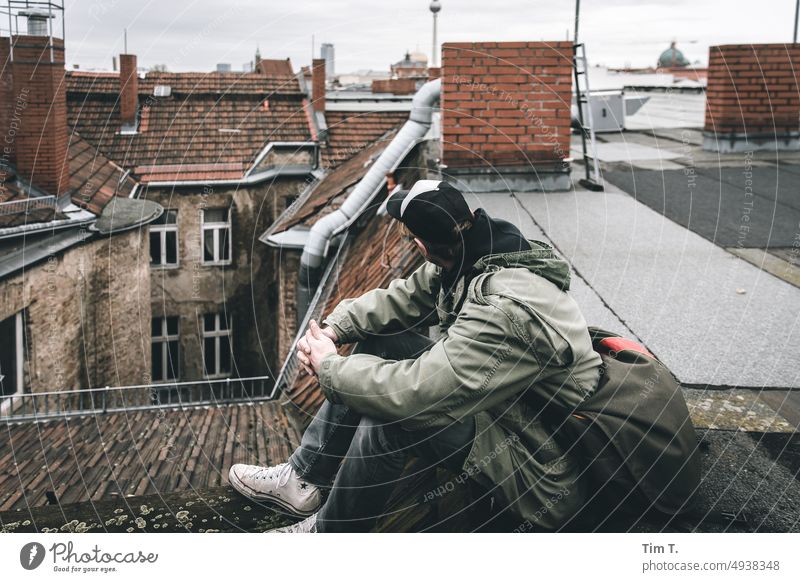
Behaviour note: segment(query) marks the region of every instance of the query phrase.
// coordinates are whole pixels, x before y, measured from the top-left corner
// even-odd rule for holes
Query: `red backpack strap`
[[[640,353],[655,359],[655,356],[644,347],[644,346],[637,342],[623,337],[606,337],[598,342],[595,346],[596,352],[608,354],[611,352],[615,353],[627,350]]]

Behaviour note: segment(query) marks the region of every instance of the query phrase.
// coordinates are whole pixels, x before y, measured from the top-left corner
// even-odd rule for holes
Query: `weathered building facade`
[[[79,136],[67,131],[63,39],[21,34],[0,38],[0,67],[2,154],[0,161],[0,382],[2,397],[0,414],[9,414],[22,406],[40,412],[47,399],[25,398],[25,394],[147,383],[150,366],[150,276],[147,223],[159,217],[162,208],[154,203],[131,199],[140,185],[120,167],[96,151]]]
[[[150,245],[152,332],[152,378],[154,382],[188,381],[233,377],[275,376],[275,315],[280,309],[277,292],[277,256],[254,241],[291,203],[312,178],[319,161],[312,105],[288,61],[281,61],[281,67],[260,68],[254,73],[150,73],[145,76],[72,73],[67,76],[70,125],[143,183],[138,198],[158,203],[166,211],[150,229]],[[123,55],[120,60],[135,70],[135,55]],[[122,103],[135,112],[123,120]]]

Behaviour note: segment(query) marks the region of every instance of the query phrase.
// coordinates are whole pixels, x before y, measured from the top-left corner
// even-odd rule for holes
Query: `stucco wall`
[[[26,391],[40,392],[76,388],[128,385],[148,382],[150,367],[150,304],[149,249],[146,228],[122,233],[110,238],[99,238],[50,256],[45,260],[0,282],[0,319],[5,319],[25,309],[28,341],[25,368]]]
[[[205,186],[175,189],[149,189],[145,196],[168,209],[178,210],[178,228],[179,266],[175,268],[152,268],[151,300],[153,316],[178,316],[180,329],[179,375],[183,381],[203,378],[202,333],[202,316],[206,313],[227,313],[233,328],[234,376],[275,376],[276,351],[277,275],[274,255],[257,239],[284,208],[287,199],[297,195],[305,183],[303,177],[279,179],[250,187],[235,187]],[[232,261],[230,265],[219,266],[202,264],[201,210],[231,207],[232,237]]]

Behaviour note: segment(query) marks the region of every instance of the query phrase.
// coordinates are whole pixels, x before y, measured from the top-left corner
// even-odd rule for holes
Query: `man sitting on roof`
[[[370,531],[402,473],[408,455],[420,458],[426,465],[447,467],[457,475],[474,479],[531,529],[559,529],[571,519],[586,500],[586,483],[574,454],[553,438],[553,429],[541,415],[541,401],[572,410],[594,392],[600,376],[601,358],[593,349],[586,323],[576,303],[568,294],[570,269],[546,244],[527,240],[513,224],[490,218],[481,208],[472,213],[460,191],[444,181],[419,180],[410,191],[396,192],[387,203],[387,212],[405,225],[427,262],[407,278],[339,304],[320,328],[315,321],[298,345],[298,357],[309,373],[316,374],[327,399],[304,434],[302,442],[286,464],[270,467],[235,464],[228,475],[234,488],[250,498],[274,502],[294,514],[309,517],[283,531],[302,532]],[[416,330],[438,321],[443,336],[435,344]],[[351,356],[338,356],[335,344],[358,342]],[[324,504],[322,490],[333,486]]]

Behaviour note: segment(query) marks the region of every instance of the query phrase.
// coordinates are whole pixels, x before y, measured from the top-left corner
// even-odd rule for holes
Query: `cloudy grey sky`
[[[82,68],[110,68],[112,55],[122,52],[123,29],[128,29],[128,51],[138,54],[140,67],[165,63],[170,71],[209,71],[219,62],[231,63],[235,71],[252,58],[257,44],[265,58],[291,58],[295,68],[310,62],[313,34],[318,51],[322,41],[335,44],[337,73],[366,68],[385,70],[408,49],[431,53],[431,18],[427,0],[388,0],[383,2],[344,0],[65,0],[68,65],[79,63]],[[654,64],[659,53],[674,39],[690,60],[705,62],[711,44],[792,41],[795,0],[582,0],[581,31],[592,64],[645,66]],[[439,42],[483,40],[563,40],[572,26],[574,0],[442,0],[439,29]]]

